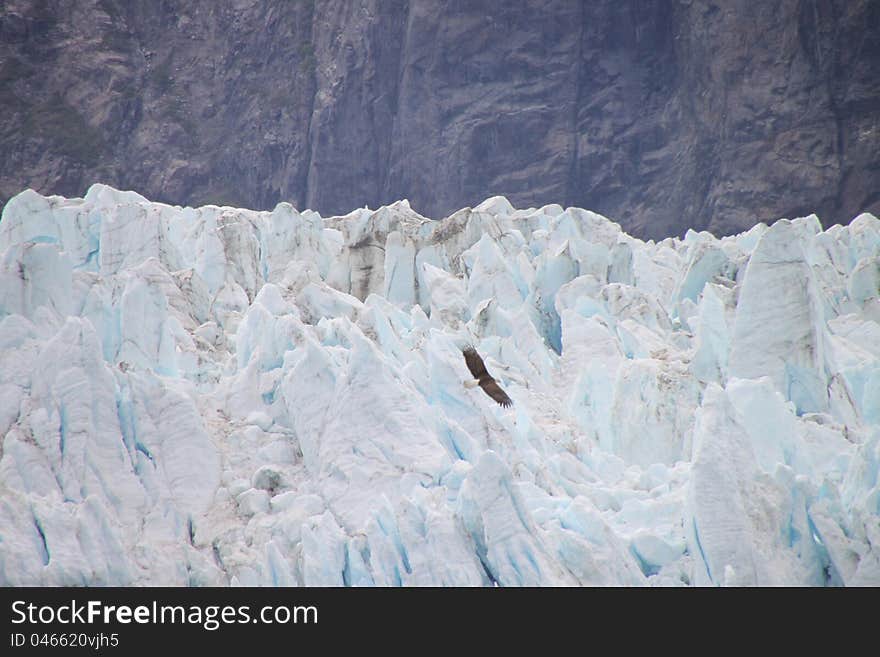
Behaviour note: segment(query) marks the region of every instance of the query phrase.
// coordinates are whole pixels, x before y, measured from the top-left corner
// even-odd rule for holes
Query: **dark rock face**
[[[761,221],[816,212],[826,224],[848,221],[861,211],[880,213],[880,4],[874,0],[781,0],[772,3],[647,0],[528,0],[500,3],[493,0],[164,0],[142,4],[119,0],[6,0],[0,16],[0,203],[29,185],[42,193],[82,194],[92,181],[133,189],[153,199],[182,204],[217,203],[269,209],[282,199],[329,215],[406,198],[421,212],[435,218],[501,193],[520,208],[554,202],[594,209],[618,221],[630,232],[647,238],[680,234],[690,227],[731,234]]]

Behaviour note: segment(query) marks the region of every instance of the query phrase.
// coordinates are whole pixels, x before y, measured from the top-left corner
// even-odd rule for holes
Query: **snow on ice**
[[[685,238],[643,243],[596,213],[554,205],[519,211],[500,196],[436,222],[419,215],[405,202],[328,218],[281,203],[269,213],[222,207],[181,208],[150,202],[137,194],[94,184],[83,199],[43,197],[27,189],[6,204],[0,227],[0,584],[22,585],[880,585],[880,221],[867,213],[824,232],[815,216],[780,221],[723,239],[690,230]],[[515,404],[506,410],[464,382],[471,378],[459,350],[473,343]]]

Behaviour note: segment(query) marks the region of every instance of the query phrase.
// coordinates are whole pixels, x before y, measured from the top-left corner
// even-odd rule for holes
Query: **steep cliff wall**
[[[80,194],[95,180],[135,189],[155,199],[179,204],[222,203],[269,209],[282,199],[332,215],[366,203],[372,207],[405,197],[426,214],[436,217],[500,193],[520,207],[554,202],[597,209],[640,236],[661,237],[695,227],[725,234],[780,217],[817,212],[825,223],[847,222],[862,210],[880,212],[880,4],[866,0],[783,0],[776,3],[636,0],[529,0],[505,3],[452,0],[214,1],[131,3],[120,0],[7,0],[0,13],[0,203],[28,185],[43,193]]]

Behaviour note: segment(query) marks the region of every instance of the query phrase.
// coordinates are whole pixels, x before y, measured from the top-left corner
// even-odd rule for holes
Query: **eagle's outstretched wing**
[[[493,378],[489,377],[488,379],[481,379],[479,385],[490,397],[503,407],[507,407],[511,406],[513,402],[500,386]]]
[[[510,406],[513,402],[496,381],[488,372],[482,359],[473,346],[468,345],[462,351],[464,357],[468,368],[472,375],[479,381],[479,385],[484,391],[488,395],[499,404],[504,407]]]
[[[462,351],[464,357],[469,370],[476,380],[485,376],[489,376],[488,372],[482,359],[473,346],[467,345]]]

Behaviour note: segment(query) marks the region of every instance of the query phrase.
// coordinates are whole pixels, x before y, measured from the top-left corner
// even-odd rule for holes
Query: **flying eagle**
[[[478,384],[486,394],[503,407],[508,407],[512,405],[512,401],[495,380],[488,372],[483,360],[474,347],[469,345],[465,347],[462,351],[467,366],[475,380],[465,382],[465,386],[469,388]]]

